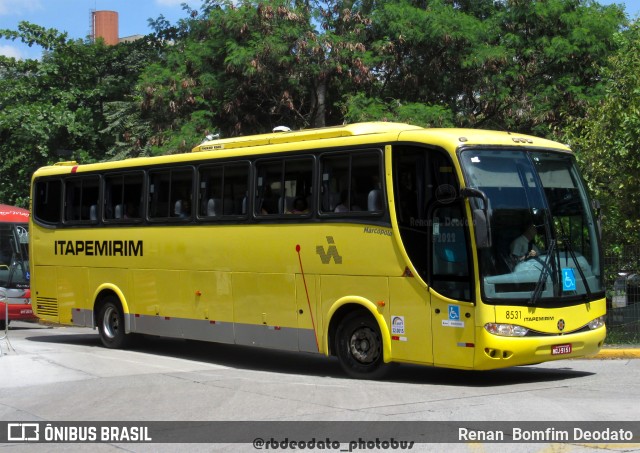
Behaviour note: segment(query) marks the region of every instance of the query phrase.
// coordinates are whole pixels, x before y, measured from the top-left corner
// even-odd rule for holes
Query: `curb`
[[[606,348],[600,350],[596,355],[584,358],[589,359],[602,359],[606,360],[611,359],[636,359],[640,358],[640,349],[636,348]]]

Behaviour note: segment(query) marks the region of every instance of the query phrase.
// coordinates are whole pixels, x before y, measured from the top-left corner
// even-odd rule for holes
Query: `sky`
[[[120,38],[139,34],[143,35],[153,32],[147,20],[156,19],[162,14],[171,24],[187,16],[181,5],[185,3],[196,10],[201,4],[201,0],[0,0],[0,29],[16,30],[20,21],[27,21],[45,27],[68,33],[68,37],[74,39],[84,39],[91,33],[91,10],[106,10],[118,12]],[[0,55],[24,59],[30,58],[39,59],[42,52],[38,46],[30,47],[18,42],[0,39]],[[640,15],[640,0],[599,0],[599,4],[623,4],[630,18],[635,18]]]
[[[119,36],[123,37],[140,34],[144,35],[153,32],[147,20],[156,19],[162,14],[171,23],[175,23],[180,19],[185,18],[186,14],[181,5],[186,3],[192,8],[196,9],[203,3],[199,0],[0,0],[0,29],[16,30],[20,21],[27,21],[45,27],[68,33],[68,37],[74,39],[83,39],[91,34],[91,10],[107,10],[118,12],[119,24]],[[4,40],[0,38],[0,55],[24,59],[30,58],[39,59],[43,50],[36,46],[31,48],[17,41]]]

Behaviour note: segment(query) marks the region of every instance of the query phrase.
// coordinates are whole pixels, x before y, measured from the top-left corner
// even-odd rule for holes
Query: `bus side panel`
[[[135,271],[135,277],[134,296],[129,307],[131,313],[135,316],[132,325],[132,330],[138,333],[174,337],[181,337],[181,329],[178,322],[171,322],[173,317],[178,316],[180,312],[178,290],[184,286],[181,279],[181,271],[172,271],[153,269]]]
[[[182,321],[185,325],[182,334],[184,338],[225,343],[234,343],[233,308],[232,286],[231,273],[223,272],[195,271],[197,272],[185,272],[184,305],[189,307],[188,319]]]
[[[58,323],[60,320],[59,315],[58,292],[58,270],[56,266],[32,265],[38,278],[31,281],[32,297],[32,303],[35,314],[42,320]]]
[[[228,343],[234,343],[233,311],[230,273],[217,272],[169,271],[168,270],[137,270],[132,282],[133,296],[128,302],[132,316],[132,332],[179,338]]]
[[[386,307],[389,301],[389,288],[388,277],[380,277],[344,275],[323,275],[320,277],[321,283],[321,309],[324,329],[328,328],[331,321],[328,317],[328,314],[336,302],[341,299],[361,299],[365,299],[376,305],[379,311],[387,320]],[[380,326],[381,330],[389,328],[386,326]],[[384,302],[383,307],[378,302]],[[382,332],[383,339],[386,336]]]
[[[391,326],[392,354],[394,360],[425,364],[433,364],[431,325],[430,296],[428,291],[415,278],[399,277],[389,278],[390,301],[386,315],[387,322]]]
[[[57,267],[57,274],[58,302],[59,322],[65,324],[73,324],[73,310],[76,308],[85,309],[92,308],[92,294],[89,294],[88,285],[89,270],[85,267]]]
[[[233,287],[235,334],[236,343],[240,344],[288,350],[298,350],[298,317],[295,290],[295,274],[277,274],[245,273],[239,272],[232,275]]]
[[[192,308],[192,313],[190,317],[215,321],[228,322],[233,322],[233,305],[231,273],[223,272],[217,272],[200,271],[187,273],[186,297]]]
[[[315,275],[306,275],[296,274],[296,296],[299,334],[298,339],[298,346],[300,351],[311,352],[320,352],[319,347],[320,342],[318,337],[319,333],[323,331],[322,327],[319,323],[317,298],[320,292],[316,290],[319,286],[319,278]]]

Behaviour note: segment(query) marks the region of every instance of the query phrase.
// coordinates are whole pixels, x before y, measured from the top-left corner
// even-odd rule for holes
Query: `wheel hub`
[[[349,345],[351,354],[356,360],[362,363],[372,363],[379,357],[379,347],[374,347],[379,344],[376,338],[375,332],[366,326],[358,329],[352,334]]]

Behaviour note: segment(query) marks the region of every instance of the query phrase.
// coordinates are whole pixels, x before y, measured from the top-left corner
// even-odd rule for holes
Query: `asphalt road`
[[[102,348],[96,330],[68,327],[55,327],[16,322],[10,325],[9,342],[0,339],[0,422],[85,422],[188,421],[353,421],[369,423],[384,422],[397,427],[412,421],[445,422],[490,421],[510,421],[527,424],[532,421],[580,423],[594,421],[604,424],[640,420],[640,360],[635,360],[636,351],[619,349],[604,352],[597,360],[567,360],[486,372],[470,372],[405,365],[397,366],[384,381],[360,381],[346,378],[336,360],[314,355],[266,350],[245,347],[143,337],[131,350],[111,350]],[[639,451],[638,434],[634,432],[634,441],[625,443],[552,442],[496,444],[467,441],[454,444],[416,444],[411,451],[483,452],[488,451],[543,452],[614,451]],[[11,442],[0,445],[0,451],[136,451],[257,451],[252,445],[219,443],[190,445],[107,442],[94,444],[30,444]],[[272,451],[292,451],[293,447],[267,446]]]

